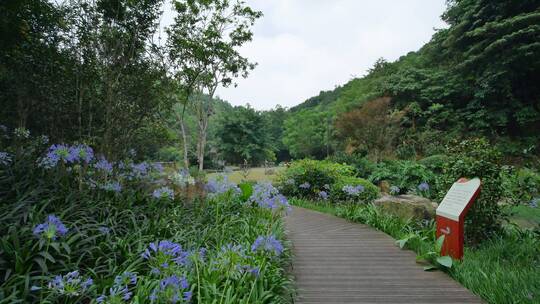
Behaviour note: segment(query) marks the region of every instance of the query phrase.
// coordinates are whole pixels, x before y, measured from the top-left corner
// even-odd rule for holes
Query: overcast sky
[[[278,104],[288,107],[294,106],[317,94],[322,90],[332,89],[337,85],[343,84],[353,77],[364,75],[377,59],[381,57],[393,61],[411,51],[415,51],[428,41],[436,29],[446,27],[440,18],[445,8],[445,0],[251,0],[247,0],[249,5],[263,12],[264,16],[258,20],[254,28],[254,39],[240,51],[258,65],[247,79],[240,79],[236,88],[219,89],[217,95],[235,105],[251,104],[254,108],[264,110],[272,108]],[[171,22],[173,15],[168,4],[163,19],[164,24]]]

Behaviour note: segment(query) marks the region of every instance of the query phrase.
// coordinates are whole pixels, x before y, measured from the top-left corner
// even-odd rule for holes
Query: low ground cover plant
[[[287,302],[290,281],[285,272],[289,256],[281,216],[288,208],[287,199],[268,185],[257,186],[251,195],[244,199],[237,185],[222,180],[209,182],[206,186],[208,195],[189,202],[182,200],[182,188],[169,183],[158,165],[128,160],[113,162],[98,154],[89,146],[82,144],[51,144],[43,137],[37,138],[14,136],[14,141],[0,156],[0,297],[0,303],[271,303]],[[175,176],[175,182],[190,185],[191,179],[186,176]]]

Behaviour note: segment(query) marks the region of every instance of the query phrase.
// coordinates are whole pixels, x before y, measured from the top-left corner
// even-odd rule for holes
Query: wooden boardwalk
[[[415,254],[411,251],[399,249],[391,237],[368,226],[349,222],[340,218],[301,208],[295,208],[286,218],[288,236],[293,245],[293,270],[298,290],[298,296],[295,303],[482,303],[479,298],[440,271],[426,272],[423,267],[415,263]]]

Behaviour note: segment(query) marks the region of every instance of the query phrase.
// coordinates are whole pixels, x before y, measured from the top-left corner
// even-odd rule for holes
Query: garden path
[[[351,222],[329,215],[301,208],[295,207],[286,218],[288,237],[293,243],[293,270],[298,290],[298,296],[295,303],[482,303],[480,299],[442,272],[427,272],[415,262],[415,255],[412,251],[399,249],[391,237],[368,226]]]

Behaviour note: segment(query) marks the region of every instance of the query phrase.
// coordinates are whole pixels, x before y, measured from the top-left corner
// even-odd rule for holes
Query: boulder
[[[384,195],[384,196],[374,201],[375,206],[384,212],[397,216],[406,220],[412,218],[417,220],[428,219],[433,219],[435,216],[435,211],[437,207],[437,203],[433,203],[428,199],[414,195],[397,195],[399,196]]]

